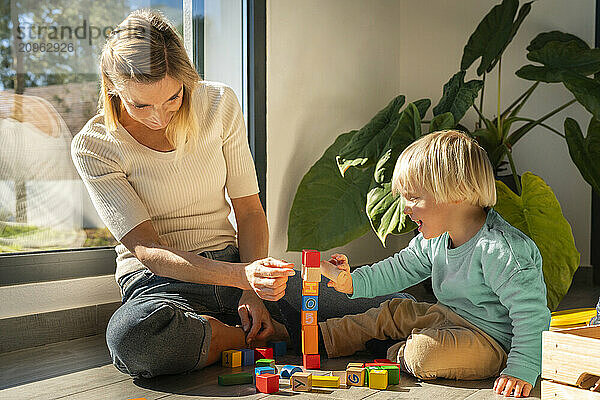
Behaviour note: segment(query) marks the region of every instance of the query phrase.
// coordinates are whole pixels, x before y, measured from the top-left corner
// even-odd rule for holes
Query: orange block
[[[317,311],[301,311],[301,324],[302,326],[313,325],[317,325]]]
[[[319,283],[317,282],[313,282],[303,281],[302,295],[318,296],[319,292]]]
[[[318,354],[318,325],[303,325],[302,328],[302,353],[306,355],[307,354]]]

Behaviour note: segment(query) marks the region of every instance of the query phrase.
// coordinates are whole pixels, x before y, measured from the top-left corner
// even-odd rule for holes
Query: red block
[[[374,362],[372,363],[365,363],[364,365],[366,369],[366,367],[381,366],[396,366],[400,367],[400,365],[399,363],[389,362]]]
[[[266,393],[275,393],[279,391],[279,375],[267,373],[264,374],[258,375],[256,377],[256,388],[259,392]]]
[[[374,359],[374,363],[379,363],[390,364],[394,365],[397,364],[388,359]]]
[[[318,354],[304,354],[303,357],[303,365],[304,369],[320,369],[320,355]]]
[[[315,250],[308,250],[306,249],[302,251],[302,264],[307,267],[320,267],[320,252]]]
[[[264,359],[274,359],[273,353],[273,348],[255,348],[255,360]]]

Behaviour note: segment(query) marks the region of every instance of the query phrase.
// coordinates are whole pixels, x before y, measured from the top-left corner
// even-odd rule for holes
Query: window
[[[246,2],[242,0],[134,0],[97,2],[92,0],[19,0],[11,2],[3,2],[0,29],[0,50],[3,56],[0,68],[0,254],[0,268],[15,265],[16,258],[2,260],[6,255],[43,257],[22,262],[29,265],[44,263],[44,256],[62,252],[60,263],[64,266],[64,251],[80,251],[77,263],[81,264],[82,250],[93,248],[98,251],[89,255],[90,259],[113,260],[106,273],[114,272],[114,246],[116,242],[99,218],[71,161],[70,140],[97,111],[99,85],[97,58],[111,29],[119,23],[134,9],[143,8],[159,9],[172,21],[184,39],[188,52],[203,79],[225,82],[233,87],[242,105],[245,116],[248,102],[246,78]],[[3,272],[0,284],[6,284]]]

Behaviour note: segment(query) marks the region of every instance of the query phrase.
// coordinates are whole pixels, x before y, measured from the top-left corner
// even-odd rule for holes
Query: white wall
[[[267,2],[267,208],[271,236],[271,255],[300,263],[298,253],[286,253],[288,218],[295,191],[302,177],[340,133],[361,127],[396,95],[405,94],[410,102],[427,96],[436,105],[442,93],[442,86],[459,68],[463,47],[481,19],[498,1],[469,0],[424,2],[417,0],[319,0],[272,0]],[[519,172],[530,170],[544,178],[554,190],[573,229],[577,247],[582,254],[581,265],[589,265],[590,189],[571,162],[565,141],[542,129],[530,133],[515,149],[515,159]],[[547,0],[534,3],[532,11],[505,55],[502,65],[503,90],[500,104],[504,107],[531,84],[514,76],[514,71],[527,62],[525,48],[537,33],[557,29],[576,34],[593,46],[595,0],[571,1]],[[390,239],[385,250],[374,235],[370,234],[339,249],[350,256],[352,264],[361,264],[379,259],[406,245],[411,235]],[[537,90],[522,114],[532,117],[540,116],[573,97],[558,84]],[[578,105],[572,107],[550,120],[550,124],[561,131],[566,115],[573,116],[586,128],[589,117]],[[487,81],[485,111],[490,118],[495,114],[497,75],[491,73]],[[474,121],[475,115],[468,115],[469,121]]]

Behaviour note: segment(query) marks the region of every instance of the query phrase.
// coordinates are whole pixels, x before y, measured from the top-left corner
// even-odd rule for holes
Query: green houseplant
[[[373,229],[384,246],[387,235],[407,233],[416,227],[403,213],[403,199],[391,195],[391,178],[396,158],[408,145],[424,134],[443,129],[459,129],[473,135],[486,150],[497,174],[509,165],[515,184],[515,193],[497,180],[498,198],[496,210],[508,221],[533,239],[542,252],[549,307],[554,309],[567,291],[579,261],[571,229],[552,190],[542,179],[529,172],[518,178],[511,150],[525,134],[538,126],[565,139],[572,159],[586,181],[600,194],[600,167],[592,161],[600,156],[600,80],[589,76],[600,72],[600,49],[591,49],[584,41],[573,35],[556,31],[541,33],[535,37],[527,48],[527,58],[536,64],[526,65],[515,72],[518,77],[534,83],[504,110],[500,110],[499,94],[494,118],[487,118],[482,107],[487,73],[498,67],[498,88],[501,89],[501,62],[503,54],[532,8],[532,2],[525,3],[519,8],[519,0],[505,0],[490,10],[471,35],[464,49],[459,71],[444,85],[442,97],[433,109],[433,118],[429,121],[423,120],[432,102],[428,99],[422,99],[406,104],[405,96],[399,95],[380,111],[361,129],[341,134],[304,176],[298,188],[290,213],[288,231],[288,251],[298,251],[304,248],[328,249],[346,244]],[[561,83],[572,93],[574,98],[537,119],[521,116],[522,108],[541,83]],[[592,114],[585,138],[575,119],[566,118],[563,133],[543,123],[551,116],[577,102]],[[479,119],[471,129],[461,124],[461,120],[471,107],[477,112]],[[465,82],[466,73],[477,59],[481,59],[476,71],[478,78]]]

